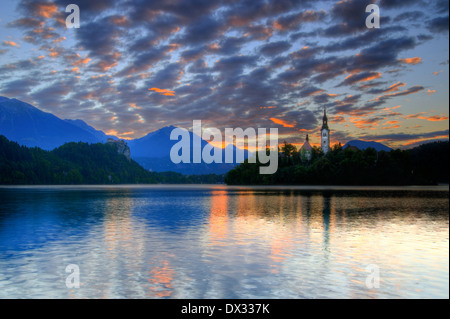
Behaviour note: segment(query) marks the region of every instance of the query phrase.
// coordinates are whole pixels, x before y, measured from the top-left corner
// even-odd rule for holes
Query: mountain
[[[92,128],[82,121],[77,121],[63,120],[52,114],[44,112],[29,104],[16,99],[11,99],[4,97],[0,97],[0,134],[5,136],[10,140],[15,141],[22,145],[30,147],[39,147],[46,150],[51,150],[68,142],[76,142],[97,143],[106,141],[105,134]]]
[[[215,148],[214,152],[222,151],[222,163],[216,163],[208,164],[204,163],[194,164],[192,160],[193,148],[193,143],[194,133],[189,132],[190,144],[191,163],[184,163],[174,164],[170,158],[170,152],[173,146],[178,143],[178,140],[170,140],[170,134],[177,127],[169,126],[148,134],[144,137],[139,139],[128,141],[128,144],[131,150],[131,154],[132,158],[146,169],[157,172],[163,172],[170,171],[190,175],[225,174],[240,163],[225,163],[225,150],[220,150]],[[201,146],[202,150],[209,143],[201,138]],[[244,149],[244,158],[246,159],[252,154]],[[232,148],[234,155],[237,149],[235,146],[227,146],[227,148]]]
[[[129,160],[118,152],[118,147],[113,144],[103,144],[99,143],[93,144],[71,142],[63,145],[51,151],[46,151],[39,148],[29,148],[10,141],[0,134],[0,184],[95,184],[158,183],[156,175],[149,172],[133,161]]]
[[[97,130],[81,120],[61,119],[52,114],[44,112],[29,104],[21,101],[0,96],[0,134],[24,146],[41,148],[45,150],[52,150],[68,142],[105,143],[109,137],[117,141],[117,137],[107,135],[101,131]],[[170,158],[170,152],[172,148],[178,141],[170,141],[170,134],[177,127],[169,126],[150,133],[142,138],[126,141],[131,151],[131,157],[148,170],[159,172],[171,171],[191,175],[224,174],[235,167],[237,163],[227,164],[183,164],[173,164]],[[207,141],[201,139],[201,147],[208,145]],[[245,160],[250,155],[249,151],[244,151]],[[223,153],[221,162],[225,162],[225,151]],[[189,132],[192,142],[194,134]],[[193,153],[193,147],[191,142],[191,157]]]
[[[128,141],[128,145],[132,151],[132,156],[135,158],[162,158],[166,157],[170,155],[170,151],[173,145],[177,144],[177,141],[171,141],[170,136],[171,132],[177,128],[173,126],[169,126],[150,133],[142,138],[137,139]]]
[[[357,148],[361,150],[364,150],[368,148],[373,148],[379,152],[379,151],[383,151],[390,152],[392,149],[380,143],[371,141],[372,142],[368,142],[359,140],[353,140],[349,142],[342,148],[344,149],[350,146],[356,147]]]
[[[67,119],[63,120],[82,129],[92,134],[98,141],[103,143],[107,141],[110,137],[111,138],[115,140],[118,140],[118,138],[114,136],[106,135],[103,131],[97,130],[94,128],[90,126],[82,120],[74,120]]]

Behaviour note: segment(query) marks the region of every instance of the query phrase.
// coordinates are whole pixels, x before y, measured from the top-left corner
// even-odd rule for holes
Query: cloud
[[[51,18],[56,15],[58,11],[58,7],[56,4],[49,2],[37,2],[29,1],[24,3],[28,4],[27,5],[27,9],[34,15],[39,17],[48,18],[46,19]]]
[[[367,30],[366,23],[366,19],[369,14],[370,13],[366,13],[366,6],[374,2],[369,0],[343,0],[336,3],[332,8],[330,13],[334,21],[339,21],[336,25],[331,26],[324,31],[324,36],[337,36],[348,35],[353,33]]]
[[[446,16],[438,17],[431,20],[427,23],[427,26],[429,30],[435,33],[447,33],[449,30],[449,15]]]
[[[392,143],[395,142],[397,143],[402,142],[407,145],[411,143],[415,143],[419,140],[434,139],[438,138],[443,140],[444,138],[448,139],[449,134],[449,130],[441,130],[439,131],[422,132],[414,133],[403,133],[383,134],[379,135],[373,134],[369,134],[361,136],[360,138],[365,140],[372,141],[382,141],[380,142],[388,141]]]
[[[390,99],[394,97],[406,96],[408,95],[417,93],[425,89],[423,86],[416,85],[416,86],[411,87],[403,91],[401,91],[395,90],[375,98],[366,103],[366,107],[372,108],[376,108],[383,105]]]
[[[145,81],[147,87],[168,87],[173,88],[177,87],[183,73],[183,66],[179,63],[172,63],[167,65],[148,79],[149,80]]]
[[[310,86],[303,88],[299,93],[300,97],[304,98],[307,97],[311,96],[324,92],[324,90],[316,87],[314,86]]]
[[[174,41],[185,44],[196,45],[200,44],[217,39],[228,28],[223,22],[219,20],[209,16],[205,16],[194,24],[188,25],[183,33],[178,36]]]
[[[11,41],[3,41],[3,43],[5,46],[20,47],[20,45],[15,42]]]
[[[17,15],[5,26],[15,28],[14,39],[19,35],[20,51],[4,43],[0,52],[2,59],[0,89],[22,96],[30,94],[36,104],[72,118],[90,120],[99,129],[132,132],[134,136],[144,135],[165,125],[192,125],[192,119],[203,119],[217,127],[238,126],[242,127],[275,125],[274,119],[284,122],[285,126],[278,124],[282,134],[296,136],[299,127],[316,132],[321,109],[324,105],[339,123],[351,116],[364,120],[383,109],[391,99],[424,91],[430,103],[437,103],[437,95],[427,96],[435,86],[426,77],[416,76],[421,68],[407,68],[418,63],[436,72],[428,53],[418,53],[417,46],[430,45],[441,61],[448,59],[432,39],[447,28],[442,24],[448,14],[448,2],[438,0],[429,5],[429,10],[422,10],[416,1],[378,1],[382,11],[382,28],[367,30],[365,6],[375,1],[364,0],[322,1],[302,0],[176,0],[168,1],[146,0],[124,1],[120,0],[76,1],[81,10],[82,24],[80,29],[67,31],[62,23],[67,15],[64,9],[71,0],[21,0],[17,2]],[[408,27],[417,17],[424,23],[419,27]],[[414,72],[408,81],[415,81],[407,87],[404,79],[409,72]],[[409,110],[406,100],[402,108]],[[434,114],[421,115],[432,119]],[[391,111],[389,120],[395,121]]]
[[[387,88],[383,89],[372,89],[368,91],[368,93],[373,94],[379,94],[395,92],[399,90],[402,87],[406,86],[406,84],[402,82],[397,82]]]
[[[311,10],[308,10],[297,13],[290,14],[279,17],[273,24],[273,28],[277,30],[286,31],[291,30],[295,30],[299,28],[301,24],[309,22],[314,22],[322,19],[326,16],[326,12],[323,10],[317,11]]]
[[[291,44],[286,41],[280,41],[276,42],[272,42],[268,44],[263,45],[260,49],[259,51],[262,55],[267,56],[275,56],[284,52],[290,49],[291,48]]]
[[[28,79],[23,79],[15,80],[2,84],[0,87],[0,91],[2,95],[5,95],[13,97],[20,97],[25,96],[30,92],[32,87],[38,83],[35,79]]]
[[[400,62],[406,64],[410,64],[415,65],[421,62],[423,60],[419,57],[415,57],[413,58],[409,58],[399,59]]]
[[[26,28],[24,29],[37,28],[41,28],[43,27],[45,23],[41,20],[36,18],[26,17],[25,18],[21,18],[13,21],[8,24],[9,27]]]
[[[91,22],[85,22],[82,28],[79,28],[76,33],[77,45],[89,52],[89,56],[96,58],[103,58],[110,55],[117,50],[116,46],[121,36],[124,35],[124,31],[120,28],[110,22],[109,18],[103,18],[103,19]]]
[[[88,14],[88,17],[92,14],[98,13],[113,7],[117,2],[116,0],[94,0],[96,1],[88,0],[78,0],[75,2],[72,0],[55,0],[54,2],[59,6],[65,8],[70,4],[72,3],[76,3],[79,7],[81,12],[85,13],[83,14]]]
[[[417,85],[405,90],[400,92],[392,93],[388,93],[387,96],[395,97],[398,96],[403,96],[413,94],[418,92],[424,90],[424,87],[422,86]]]
[[[380,0],[380,7],[388,8],[389,9],[393,8],[408,7],[417,3],[421,1],[419,0]]]
[[[421,21],[425,15],[425,13],[421,11],[406,11],[408,12],[403,12],[394,18],[394,22],[403,22],[407,21],[410,22],[414,22]]]
[[[373,81],[372,80],[382,77],[380,72],[368,71],[369,72],[364,72],[355,74],[351,74],[346,77],[345,80],[338,86],[348,85],[352,85],[361,82]]]
[[[356,127],[362,129],[371,129],[371,128],[379,126],[379,122],[383,120],[383,118],[379,117],[363,118],[358,117],[354,117],[349,119],[349,121]]]
[[[420,113],[408,115],[404,118],[409,119],[419,119],[434,122],[438,122],[445,121],[449,120],[449,117],[444,115],[425,116],[426,112],[422,112]]]
[[[270,118],[271,121],[278,125],[280,125],[286,128],[294,128],[295,126],[294,124],[290,124],[287,122],[281,119],[274,118]]]
[[[393,66],[398,65],[397,56],[401,51],[412,49],[418,44],[413,37],[403,37],[399,38],[392,38],[378,42],[360,51],[361,52],[354,57],[354,66],[350,69],[359,70],[371,70],[389,66]]]
[[[169,96],[175,96],[175,91],[171,91],[166,89],[152,88],[148,90],[153,91],[162,95]]]

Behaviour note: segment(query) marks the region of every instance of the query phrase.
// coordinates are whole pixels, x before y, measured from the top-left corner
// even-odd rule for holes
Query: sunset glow
[[[379,29],[368,29],[364,23],[366,3],[360,0],[330,1],[289,1],[281,3],[272,0],[258,1],[206,2],[199,6],[195,1],[177,0],[169,3],[107,1],[82,2],[80,29],[67,29],[64,22],[68,14],[62,1],[19,0],[12,5],[0,4],[0,73],[0,95],[21,100],[63,118],[80,119],[103,132],[117,132],[118,136],[136,139],[169,125],[182,126],[195,120],[202,120],[221,130],[227,127],[278,128],[281,136],[290,143],[302,145],[306,131],[311,135],[311,144],[318,143],[322,110],[326,107],[330,121],[331,145],[357,139],[384,140],[387,146],[403,148],[424,137],[431,140],[448,137],[448,9],[442,1],[430,2],[425,12],[418,1],[405,2],[379,1],[383,23]],[[421,19],[415,22],[419,11]],[[110,122],[111,114],[117,118]]]

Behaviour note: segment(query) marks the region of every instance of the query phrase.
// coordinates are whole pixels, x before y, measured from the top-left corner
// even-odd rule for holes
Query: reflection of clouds
[[[354,196],[350,194],[301,193],[289,191],[263,191],[256,189],[231,189],[220,187],[196,192],[145,193],[126,189],[109,190],[83,200],[84,205],[66,205],[62,210],[73,210],[65,226],[73,228],[69,238],[49,232],[48,236],[55,239],[36,249],[26,251],[11,261],[0,256],[0,297],[23,295],[25,290],[30,297],[73,298],[312,298],[366,298],[442,296],[448,291],[448,236],[448,215],[423,213],[433,207],[439,212],[448,210],[448,199],[432,198],[428,199]],[[66,289],[64,283],[65,277],[64,268],[69,264],[79,264],[81,273],[81,289]],[[369,290],[365,287],[368,264],[379,265],[381,276],[381,289]],[[35,197],[34,202],[49,202],[48,198]],[[172,213],[181,206],[185,208],[182,215]],[[52,219],[53,226],[61,223],[60,219]],[[47,215],[33,216],[40,220]],[[79,232],[72,231],[77,227],[84,230]],[[54,208],[49,214],[54,214],[59,208]]]
[[[89,297],[100,295],[100,298],[121,298],[128,289],[138,296],[144,296],[144,289],[140,284],[143,279],[141,274],[145,264],[145,228],[132,217],[132,213],[136,206],[131,191],[123,189],[105,191],[99,206],[103,212],[103,218],[97,222],[103,222],[95,225],[85,243],[86,247],[80,247],[84,254],[80,268],[83,289],[76,291],[80,296]]]
[[[221,191],[217,190],[211,192],[211,204],[209,222],[209,228],[211,245],[226,245],[226,241],[223,240],[227,238],[228,228],[228,200],[227,191]]]
[[[114,197],[110,196],[105,203],[104,222],[103,224],[104,228],[104,238],[107,249],[109,251],[111,259],[115,259],[119,253],[121,249],[126,249],[135,245],[132,235],[133,233],[133,222],[130,216],[133,208],[133,203],[129,193],[124,195],[126,196]]]
[[[148,289],[150,293],[148,297],[153,298],[157,298],[170,297],[173,293],[174,288],[172,284],[175,275],[175,271],[171,268],[168,260],[164,260],[158,264],[160,265],[155,265],[150,271],[150,277],[148,280],[149,284],[150,284]]]

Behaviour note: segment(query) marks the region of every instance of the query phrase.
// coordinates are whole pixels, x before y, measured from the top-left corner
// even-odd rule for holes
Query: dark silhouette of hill
[[[258,173],[260,164],[251,164],[247,161],[226,174],[225,182],[230,185],[433,185],[449,182],[449,141],[428,143],[409,150],[393,150],[389,152],[382,151],[378,152],[373,148],[362,150],[351,148],[344,149],[336,144],[329,153],[324,155],[319,148],[313,147],[311,161],[302,162],[299,155],[294,146],[289,144],[282,147],[279,158],[279,168],[275,175],[262,175]]]
[[[167,183],[176,184],[199,183],[217,183],[223,181],[223,177],[215,175],[203,176],[185,176],[173,172],[161,173],[149,172],[134,161],[121,154],[117,144],[103,144],[99,143],[93,144],[78,142],[67,143],[51,151],[47,151],[36,147],[32,148],[21,146],[17,143],[10,141],[5,137],[0,135],[0,185],[50,185],[85,184],[146,184]]]

